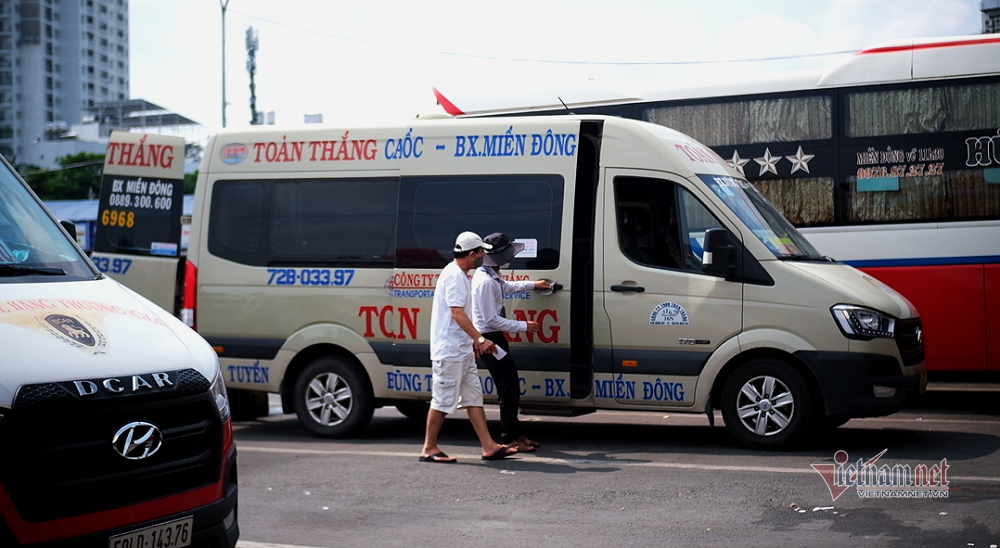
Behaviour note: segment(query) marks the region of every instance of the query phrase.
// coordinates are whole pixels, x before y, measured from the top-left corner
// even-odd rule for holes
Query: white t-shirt
[[[452,317],[451,307],[462,307],[471,321],[472,313],[471,281],[454,260],[443,269],[436,283],[431,315],[430,338],[431,360],[438,360],[464,358],[474,354],[472,338],[462,330]]]

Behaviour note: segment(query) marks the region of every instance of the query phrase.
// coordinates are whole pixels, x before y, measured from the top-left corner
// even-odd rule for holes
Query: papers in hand
[[[500,360],[504,358],[507,354],[501,347],[497,346],[496,345],[494,356],[497,360]]]

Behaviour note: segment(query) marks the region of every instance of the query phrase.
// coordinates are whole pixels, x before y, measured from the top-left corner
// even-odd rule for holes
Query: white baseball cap
[[[454,249],[455,252],[463,252],[475,249],[481,247],[487,250],[493,249],[491,245],[485,243],[480,236],[472,232],[467,231],[462,233],[457,237]]]

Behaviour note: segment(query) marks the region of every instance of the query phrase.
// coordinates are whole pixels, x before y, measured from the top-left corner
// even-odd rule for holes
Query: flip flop
[[[535,441],[529,439],[523,436],[521,436],[517,441],[517,443],[527,445],[533,448],[537,448],[541,446],[541,444]]]
[[[419,456],[419,462],[438,463],[454,463],[458,460],[449,456],[443,452],[439,452],[434,454],[425,456]]]
[[[524,442],[518,441],[510,444],[510,447],[516,449],[518,453],[530,453],[536,451],[536,447]]]
[[[491,454],[486,456],[482,456],[481,459],[489,461],[494,460],[500,460],[517,453],[517,450],[511,447],[503,445],[497,450]]]

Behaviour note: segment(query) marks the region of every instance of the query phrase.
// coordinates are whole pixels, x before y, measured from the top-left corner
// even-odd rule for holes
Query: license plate
[[[919,393],[922,394],[926,391],[927,385],[927,372],[921,372],[919,382]]]
[[[193,517],[188,517],[119,535],[114,536],[109,539],[109,548],[177,548],[189,546],[192,540],[192,531]]]

